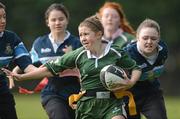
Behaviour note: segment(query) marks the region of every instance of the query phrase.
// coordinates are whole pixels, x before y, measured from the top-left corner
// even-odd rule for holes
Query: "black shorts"
[[[75,119],[75,110],[74,110],[69,106],[68,102],[62,99],[57,97],[52,97],[54,98],[50,98],[43,106],[46,111],[49,118],[50,119]]]
[[[132,116],[128,115],[128,119],[140,119],[140,114],[142,114],[148,119],[167,119],[166,108],[165,109],[165,104],[162,91],[161,90],[157,90],[156,92],[151,93],[147,93],[143,95],[136,97],[134,97],[135,99],[137,112],[138,114],[134,116]],[[127,107],[126,109],[128,109]],[[127,111],[128,113],[128,110]]]
[[[6,94],[0,94],[0,119],[18,119],[17,116],[15,108],[15,103],[13,95],[9,93],[4,93]]]

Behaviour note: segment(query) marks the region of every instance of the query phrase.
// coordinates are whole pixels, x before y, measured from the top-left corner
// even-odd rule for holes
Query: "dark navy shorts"
[[[167,119],[166,108],[165,109],[165,104],[162,91],[161,90],[157,90],[157,91],[152,93],[148,93],[144,95],[138,96],[140,97],[135,97],[136,107],[138,114],[134,116],[132,116],[128,115],[128,119],[140,119],[140,114],[142,114],[148,119]],[[126,109],[128,109],[127,107]],[[127,111],[128,113],[128,110]]]
[[[68,102],[62,99],[57,97],[52,97],[54,98],[50,98],[43,106],[46,111],[48,115],[49,119],[75,119],[75,110],[74,110],[69,106]]]
[[[6,94],[0,94],[0,119],[18,119],[17,116],[15,108],[15,103],[13,95],[9,93],[4,93]]]

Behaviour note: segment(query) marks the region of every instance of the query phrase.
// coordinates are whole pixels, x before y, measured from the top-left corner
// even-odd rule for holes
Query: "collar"
[[[103,42],[106,42],[112,44],[113,42],[113,40],[108,39],[103,36],[102,39]]]
[[[95,58],[95,59],[99,59],[103,57],[107,54],[108,54],[109,50],[110,52],[111,43],[107,43],[106,47],[103,53],[98,57],[96,57],[96,56],[92,54],[90,50],[86,50],[88,59]]]
[[[120,27],[118,30],[117,28],[117,31],[113,34],[112,35],[112,39],[114,39],[122,35],[123,31]]]
[[[1,32],[0,35],[0,37],[3,37],[4,32]]]
[[[153,59],[150,57],[155,57],[156,56],[157,57],[159,53],[163,48],[162,46],[158,45],[157,49],[158,47],[158,52],[157,53],[152,55],[153,56],[146,56],[142,53],[138,44],[137,42],[137,49],[140,54],[147,59]]]
[[[69,38],[70,34],[70,32],[68,31],[66,31],[66,34],[64,38],[63,42],[59,43],[61,44],[66,40]],[[52,34],[51,33],[48,35],[50,40],[53,44],[58,44],[56,43],[55,43],[53,37],[52,39]]]

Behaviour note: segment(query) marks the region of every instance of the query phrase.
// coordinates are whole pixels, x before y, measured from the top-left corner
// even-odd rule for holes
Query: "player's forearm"
[[[131,80],[131,82],[135,84],[139,79],[142,73],[142,71],[140,70],[136,70],[136,69],[132,71]]]
[[[27,66],[24,70],[25,73],[32,71],[38,68],[31,64]],[[20,66],[16,66],[12,71],[12,72],[20,74],[24,72],[18,67]]]
[[[19,74],[23,72],[19,67],[20,66],[16,66],[12,71],[12,72],[17,73]]]
[[[27,66],[24,70],[25,73],[34,71],[34,70],[38,69],[38,68],[31,64]]]
[[[23,74],[19,77],[21,81],[22,80],[26,80],[37,79],[41,79],[45,77],[52,77],[53,76],[51,72],[45,67],[39,67],[41,68],[36,68],[36,69],[27,73]]]

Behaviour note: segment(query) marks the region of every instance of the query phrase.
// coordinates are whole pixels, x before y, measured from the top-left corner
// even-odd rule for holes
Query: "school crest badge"
[[[5,54],[12,54],[13,53],[13,49],[11,48],[10,43],[7,43],[5,49]]]

